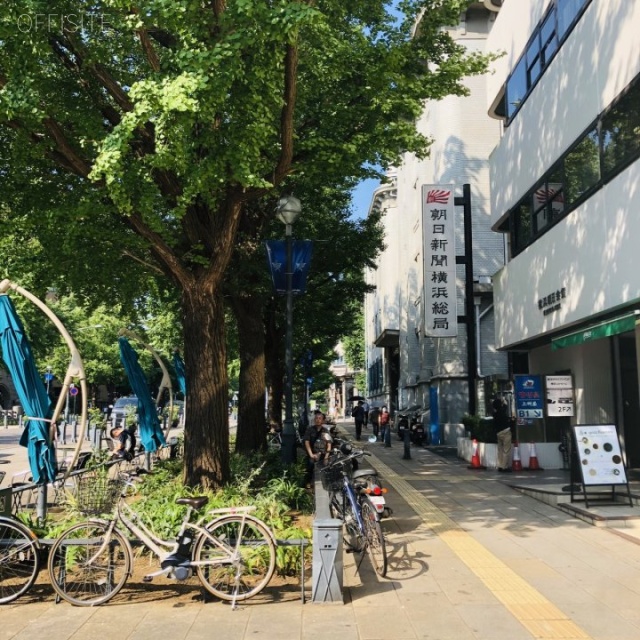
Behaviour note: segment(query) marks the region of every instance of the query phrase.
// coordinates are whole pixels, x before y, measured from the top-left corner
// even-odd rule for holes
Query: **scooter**
[[[418,405],[412,405],[411,407],[399,413],[397,427],[397,435],[399,440],[404,440],[404,432],[409,429],[411,442],[417,445],[423,445],[426,439],[426,435],[423,423],[421,421],[421,416],[422,408]]]

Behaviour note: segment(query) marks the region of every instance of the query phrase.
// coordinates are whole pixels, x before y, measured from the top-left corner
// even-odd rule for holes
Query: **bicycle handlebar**
[[[337,459],[327,463],[321,468],[321,473],[335,466],[344,464],[350,460],[368,455],[369,456],[372,454],[364,450],[356,450],[351,453],[338,458]]]

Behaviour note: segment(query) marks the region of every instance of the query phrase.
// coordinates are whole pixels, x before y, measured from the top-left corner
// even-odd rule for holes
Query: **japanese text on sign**
[[[457,335],[456,264],[455,251],[454,196],[452,187],[447,185],[422,185],[423,240],[424,254],[424,296],[425,334],[432,337],[453,337]]]

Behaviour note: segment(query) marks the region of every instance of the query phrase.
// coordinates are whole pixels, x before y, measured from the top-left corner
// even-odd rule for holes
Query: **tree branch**
[[[160,62],[146,29],[139,29],[137,31],[141,44],[143,50],[151,68],[156,72],[160,72]]]
[[[297,75],[298,53],[297,46],[289,44],[286,49],[284,64],[284,105],[281,112],[280,134],[281,138],[281,148],[280,157],[274,171],[273,184],[278,185],[290,171],[293,153],[294,115],[297,93]]]

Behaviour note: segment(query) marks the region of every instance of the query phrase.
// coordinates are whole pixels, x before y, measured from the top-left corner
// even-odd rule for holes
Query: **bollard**
[[[8,429],[8,417],[6,413],[4,415],[4,425],[5,429]]]
[[[71,442],[76,443],[77,441],[77,422],[75,419],[72,424],[72,437]]]
[[[411,460],[410,445],[410,430],[408,426],[404,431],[403,435],[404,437],[404,451],[402,459],[407,460]]]
[[[60,442],[62,445],[66,445],[66,440],[67,422],[63,420],[61,427]]]

